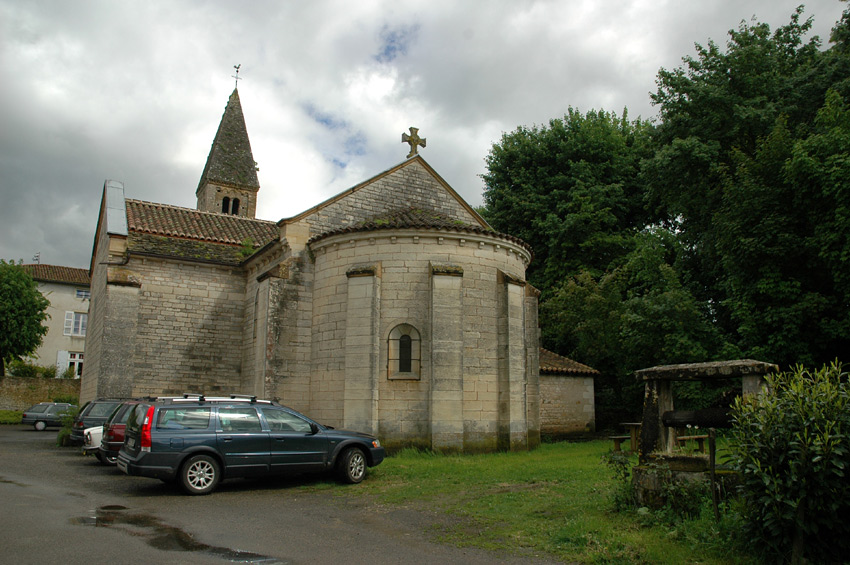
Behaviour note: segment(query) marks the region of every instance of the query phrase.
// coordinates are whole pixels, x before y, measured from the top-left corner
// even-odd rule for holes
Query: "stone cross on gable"
[[[402,142],[410,144],[410,151],[406,158],[410,158],[418,153],[418,146],[426,147],[426,138],[420,138],[418,134],[418,128],[409,127],[410,135],[403,133],[402,136]]]

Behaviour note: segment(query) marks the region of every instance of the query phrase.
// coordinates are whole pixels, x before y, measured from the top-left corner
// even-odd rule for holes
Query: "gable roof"
[[[438,211],[414,207],[404,209],[389,211],[351,225],[327,231],[310,239],[307,243],[312,243],[333,235],[387,229],[409,229],[413,228],[432,229],[491,235],[517,244],[532,252],[530,246],[518,238],[497,232],[491,228],[464,222],[446,215]]]
[[[539,350],[539,368],[541,374],[573,374],[598,375],[600,372],[590,367],[554,353],[541,347]]]
[[[279,228],[275,222],[217,213],[206,212],[185,208],[130,199],[126,199],[126,209],[128,232],[128,248],[131,252],[232,264],[241,263],[245,258],[241,253],[243,243],[252,239],[255,250],[279,238]]]
[[[87,269],[41,264],[26,264],[22,266],[30,275],[34,280],[44,282],[50,282],[89,287],[90,283],[89,271]]]
[[[212,182],[245,189],[258,190],[260,185],[258,180],[256,163],[253,157],[239,97],[238,92],[235,88],[230,97],[214,139],[196,193],[206,184]]]
[[[386,177],[391,175],[408,166],[419,165],[440,184],[454,200],[479,223],[482,228],[490,228],[489,224],[420,156],[418,154],[394,166],[320,203],[313,207],[308,209],[293,217],[280,220],[279,224],[295,223],[319,212],[323,209],[361,190]]]

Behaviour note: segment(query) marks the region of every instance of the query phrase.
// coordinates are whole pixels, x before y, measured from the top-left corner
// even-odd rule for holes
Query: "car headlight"
[[[85,438],[86,444],[89,444],[89,446],[92,442],[91,433],[89,432],[90,433],[86,433]]]
[[[376,439],[371,442],[372,443],[372,447],[376,448],[380,447],[380,443],[379,440]]]

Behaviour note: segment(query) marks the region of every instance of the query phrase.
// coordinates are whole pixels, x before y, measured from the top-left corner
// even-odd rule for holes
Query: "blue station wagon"
[[[184,395],[184,397],[141,402],[133,407],[126,424],[124,444],[118,455],[117,465],[125,474],[158,478],[166,482],[178,481],[187,493],[197,495],[211,493],[222,479],[236,477],[260,477],[322,472],[334,470],[343,482],[358,483],[366,476],[367,468],[380,464],[386,455],[377,438],[370,435],[323,426],[300,413],[275,402],[234,395],[228,398],[206,398],[201,395]]]

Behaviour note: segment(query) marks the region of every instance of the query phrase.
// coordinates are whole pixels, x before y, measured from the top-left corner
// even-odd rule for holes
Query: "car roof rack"
[[[205,395],[201,393],[184,393],[182,397],[182,398],[186,399],[193,398],[197,398],[198,402],[203,402],[205,399]]]
[[[232,399],[249,399],[251,403],[256,403],[257,401],[257,396],[255,395],[233,394],[231,394],[230,397]]]

